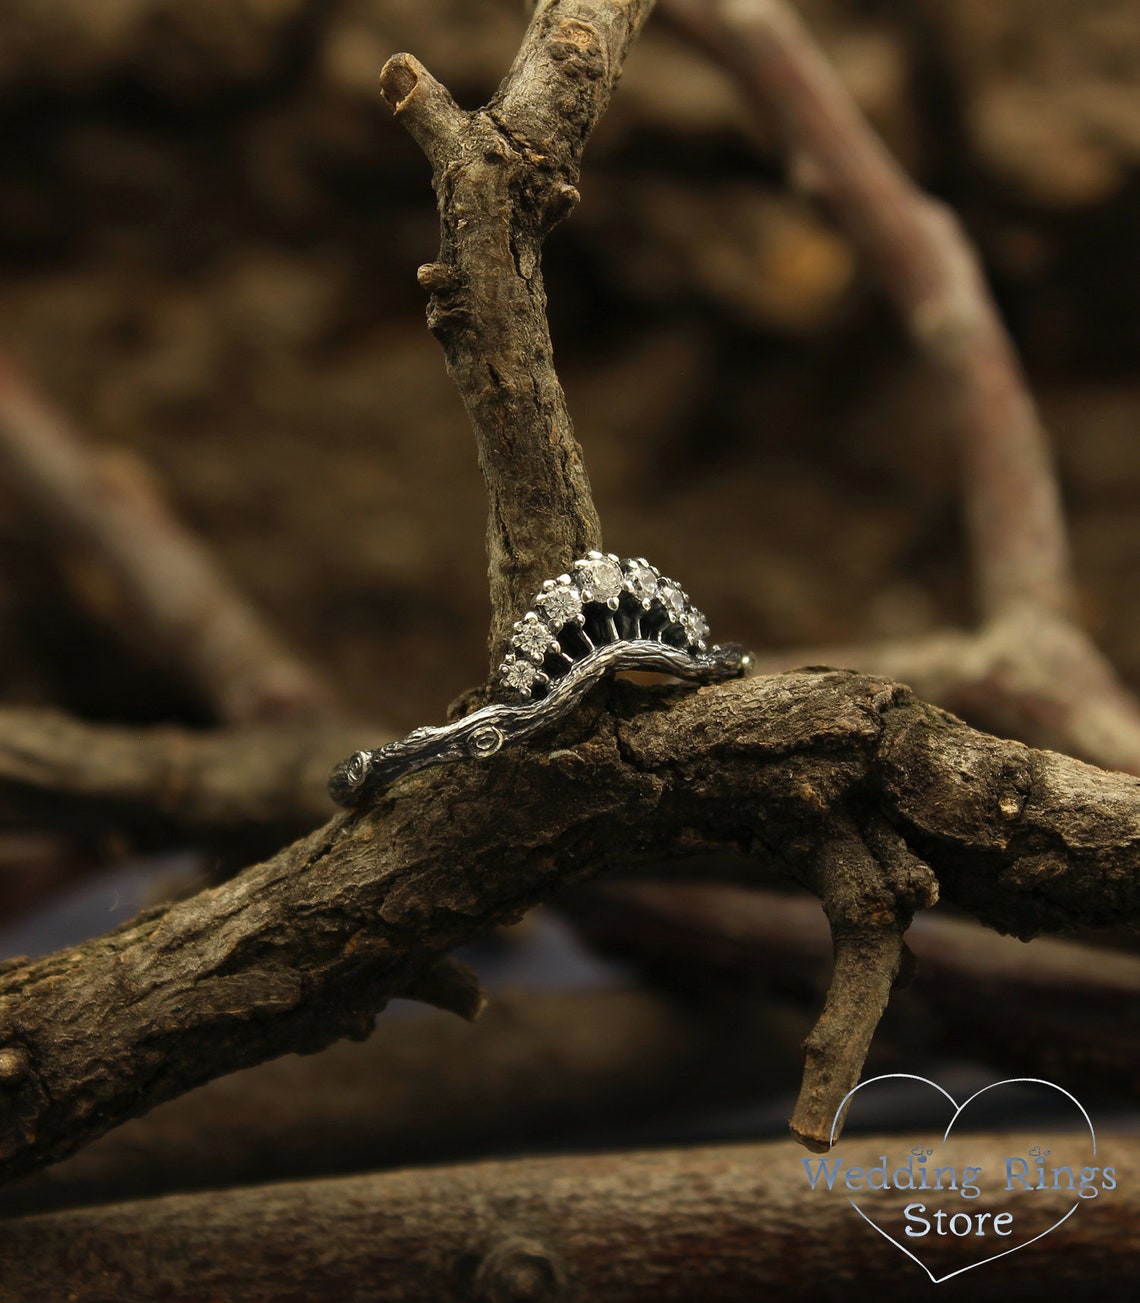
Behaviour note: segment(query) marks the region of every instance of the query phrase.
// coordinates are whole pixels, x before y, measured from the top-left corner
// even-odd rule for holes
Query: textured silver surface
[[[463,718],[443,726],[417,728],[402,740],[371,751],[358,751],[335,768],[328,783],[331,796],[340,804],[352,807],[378,795],[400,777],[428,766],[459,759],[487,757],[564,717],[604,674],[624,670],[655,671],[704,684],[743,676],[750,665],[748,656],[737,644],[707,646],[708,624],[681,588],[640,558],[625,560],[594,552],[574,564],[572,572],[545,583],[531,610],[515,625],[510,650],[499,670],[497,689],[508,700],[489,704]]]

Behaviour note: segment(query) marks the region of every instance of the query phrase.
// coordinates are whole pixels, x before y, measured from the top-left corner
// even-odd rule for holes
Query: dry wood
[[[0,978],[0,1174],[12,1177],[65,1154],[126,1118],[234,1067],[368,1033],[377,1009],[404,993],[474,1015],[482,1000],[473,978],[445,957],[451,947],[547,898],[558,886],[616,868],[726,845],[800,881],[822,899],[840,962],[823,1017],[812,1037],[796,1131],[811,1146],[827,1144],[826,1122],[854,1078],[902,958],[901,938],[913,912],[942,894],[992,926],[1021,934],[1140,918],[1136,854],[1140,793],[1135,780],[979,734],[883,678],[807,671],[695,692],[652,693],[614,684],[544,741],[488,761],[414,775],[367,810],[344,816],[221,888],[144,915],[100,940],[33,963],[12,965]],[[616,81],[625,50],[650,7],[647,0],[548,0],[539,7],[512,71],[488,107],[468,115],[414,58],[397,55],[383,71],[383,94],[432,159],[444,233],[440,258],[420,273],[432,296],[429,317],[474,424],[491,505],[492,659],[540,581],[601,540],[584,470],[552,364],[538,261],[543,236],[573,205],[580,152]],[[915,225],[884,230],[901,241],[898,289],[916,332],[963,388],[965,444],[973,485],[972,525],[988,615],[1029,607],[1061,618],[1069,603],[1064,538],[1033,412],[994,318],[978,317],[976,271],[960,243],[932,271],[915,240],[952,229],[945,216],[918,202]],[[481,1252],[472,1280],[485,1297],[562,1292],[562,1262],[511,1234]],[[820,107],[808,44],[804,63],[761,63],[785,111]],[[822,189],[855,212],[855,177],[822,169]],[[696,1205],[723,1224],[723,1210],[698,1172]],[[145,1253],[160,1253],[163,1208],[153,1207]],[[604,1240],[592,1249],[612,1274],[618,1247]],[[622,1202],[639,1186],[637,1165],[626,1159]],[[277,1205],[265,1194],[253,1199],[260,1228]],[[784,30],[783,10],[765,2],[755,12]],[[832,164],[851,139],[831,134]],[[75,1227],[66,1242],[81,1256],[84,1242]],[[686,1203],[687,1234],[701,1223]],[[804,157],[823,142],[805,134]]]
[[[883,146],[794,10],[783,0],[662,0],[661,12],[687,37],[709,52],[734,78],[742,94],[784,144],[795,180],[820,198],[867,258],[898,309],[921,355],[938,375],[953,418],[962,464],[962,488],[981,627],[974,636],[951,631],[907,643],[791,651],[758,659],[760,673],[799,664],[845,665],[887,675],[988,728],[1081,756],[1103,766],[1140,774],[1140,704],[1073,618],[1076,602],[1060,496],[1048,442],[1021,367],[968,239],[953,213],[917,188]]]
[[[652,8],[651,0],[544,0],[533,18],[514,64],[493,99],[479,111],[463,113],[443,86],[411,55],[395,55],[380,74],[384,98],[430,159],[442,218],[440,259],[419,269],[420,284],[431,292],[428,323],[445,350],[449,370],[471,418],[488,495],[492,667],[500,661],[512,624],[529,606],[544,580],[565,571],[572,560],[601,545],[601,529],[563,392],[554,368],[540,260],[545,235],[577,205],[579,165],[585,143],[607,106],[629,46]]]
[[[563,1300],[748,1303],[766,1295],[832,1303],[880,1292],[905,1303],[929,1303],[934,1286],[920,1268],[857,1216],[844,1196],[809,1191],[801,1149],[792,1142],[498,1162],[189,1195],[25,1218],[0,1224],[0,1301],[66,1303],[78,1297],[93,1303],[132,1298],[240,1303],[322,1303],[329,1299],[456,1303],[553,1303]],[[1099,1154],[1121,1174],[1121,1187],[1090,1202],[1046,1239],[938,1287],[940,1294],[990,1303],[1076,1295],[1108,1300],[1131,1298],[1140,1243],[1140,1191],[1135,1180],[1140,1144],[1132,1137],[1102,1137]],[[1006,1155],[1024,1153],[1042,1137],[1032,1132],[970,1137],[970,1161],[999,1172]],[[904,1138],[890,1136],[844,1142],[848,1164],[868,1166],[884,1153],[899,1154]]]
[[[805,882],[845,931],[905,918],[929,892],[927,864],[944,896],[991,925],[1026,937],[1043,930],[1135,923],[1140,914],[1136,851],[1140,826],[1140,781],[982,735],[883,680],[836,672],[805,672],[699,690],[651,693],[615,683],[607,709],[585,710],[552,738],[490,759],[414,774],[368,810],[346,815],[219,888],[141,917],[92,943],[14,968],[0,976],[0,1047],[13,1049],[23,1066],[0,1096],[0,1174],[14,1176],[62,1156],[117,1123],[210,1078],[288,1051],[312,1051],[342,1036],[363,1037],[390,996],[415,992],[449,948],[497,923],[509,921],[562,885],[619,866],[727,844]],[[839,827],[846,848],[857,831],[866,850],[852,879],[821,869]],[[869,963],[846,974],[856,993],[882,990],[883,966]],[[905,845],[883,851],[886,824]]]
[[[338,1044],[314,1056],[288,1056],[215,1081],[129,1123],[64,1161],[0,1190],[0,1212],[13,1215],[178,1192],[271,1182],[515,1151],[525,1145],[579,1143],[582,1136],[611,1137],[619,1128],[687,1117],[715,1106],[744,1106],[793,1089],[807,1015],[787,1007],[728,998],[673,999],[634,990],[548,993],[500,992],[475,1025],[430,1010],[382,1020],[366,1044]]]
[[[177,520],[152,473],[129,453],[100,454],[91,449],[62,413],[33,389],[6,357],[0,355],[0,469],[30,507],[55,548],[100,566],[116,596],[110,612],[127,642],[144,640],[187,675],[224,722],[244,723],[329,714],[335,704],[332,692],[311,667],[303,663],[242,597],[204,546]]]

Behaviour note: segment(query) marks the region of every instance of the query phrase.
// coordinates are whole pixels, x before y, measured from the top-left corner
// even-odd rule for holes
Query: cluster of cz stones
[[[571,572],[545,582],[530,611],[514,625],[509,652],[500,666],[499,682],[506,695],[519,701],[545,697],[553,682],[600,645],[627,640],[655,640],[695,654],[706,652],[709,627],[702,613],[692,605],[683,589],[642,558],[620,560],[616,555],[593,551],[573,564]]]

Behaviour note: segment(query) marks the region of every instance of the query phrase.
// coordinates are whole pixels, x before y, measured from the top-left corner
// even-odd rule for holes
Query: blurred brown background
[[[511,61],[526,20],[520,0],[0,0],[0,342],[99,444],[135,448],[158,470],[184,519],[216,549],[240,584],[337,681],[362,716],[384,717],[397,730],[441,719],[447,702],[485,674],[484,506],[471,440],[437,346],[426,332],[415,268],[436,254],[436,221],[426,162],[379,100],[377,74],[391,52],[412,51],[470,108],[486,100]],[[586,159],[580,211],[549,241],[547,266],[554,341],[611,549],[647,556],[690,588],[721,637],[766,649],[909,633],[973,617],[959,534],[954,462],[935,392],[846,240],[794,193],[720,72],[651,23]],[[1133,0],[806,0],[801,7],[866,111],[921,182],[954,205],[976,241],[1031,373],[1061,464],[1087,623],[1128,680],[1140,686],[1140,607],[1130,599],[1140,540],[1139,222],[1140,16]],[[60,567],[0,485],[0,667],[7,701],[55,703],[92,718],[207,720],[204,708],[175,676],[91,618],[99,597],[80,557]]]

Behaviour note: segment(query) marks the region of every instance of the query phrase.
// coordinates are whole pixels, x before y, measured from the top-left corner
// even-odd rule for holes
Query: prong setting
[[[498,670],[496,686],[501,699],[441,727],[418,727],[402,740],[371,751],[359,751],[335,768],[328,784],[333,799],[344,806],[359,806],[404,775],[434,764],[466,758],[489,759],[510,742],[522,741],[567,715],[598,680],[615,671],[635,669],[661,672],[701,684],[721,682],[748,673],[752,659],[736,644],[708,646],[708,623],[681,587],[642,558],[621,559],[614,554],[592,551],[573,563],[569,571],[544,583],[531,608],[514,624],[508,650]]]
[[[651,641],[702,654],[707,651],[708,622],[682,588],[641,557],[621,559],[615,554],[592,551],[574,562],[569,572],[545,582],[531,609],[514,625],[509,651],[499,669],[498,686],[506,700],[527,701],[545,698],[556,681],[573,672],[576,665],[604,646],[620,641]],[[540,673],[531,674],[526,665],[542,666]]]

